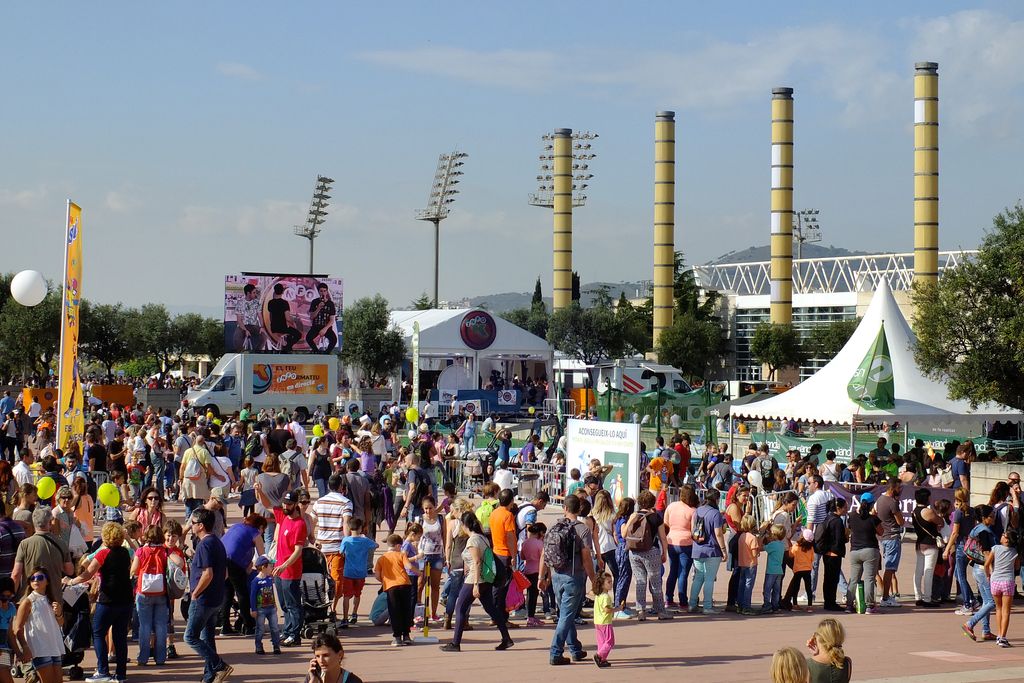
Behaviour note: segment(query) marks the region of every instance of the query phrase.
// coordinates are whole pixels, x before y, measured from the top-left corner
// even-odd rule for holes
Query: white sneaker
[[[955,614],[961,616],[969,616],[973,615],[973,611],[969,608],[961,606],[955,610]]]
[[[890,596],[889,598],[883,600],[880,604],[885,607],[900,607],[900,604],[895,597]]]
[[[85,679],[86,683],[110,683],[114,679],[109,675],[104,675],[97,672],[90,676]]]

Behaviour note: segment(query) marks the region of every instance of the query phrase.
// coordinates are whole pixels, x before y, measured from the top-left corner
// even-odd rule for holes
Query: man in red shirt
[[[301,599],[302,554],[307,539],[307,528],[298,505],[298,491],[288,491],[282,498],[282,508],[273,508],[277,529],[276,560],[273,574],[278,596],[285,618],[282,646],[289,647],[301,645],[300,633],[303,621],[303,611]],[[265,495],[259,482],[254,488],[263,505],[270,508],[272,503]]]

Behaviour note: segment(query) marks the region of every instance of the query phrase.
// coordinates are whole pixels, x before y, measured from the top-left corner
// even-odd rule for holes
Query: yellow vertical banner
[[[61,327],[57,416],[58,427],[56,440],[59,448],[66,449],[72,441],[82,441],[84,434],[83,400],[78,352],[80,323],[80,307],[82,287],[82,261],[81,208],[68,199],[66,226],[64,276],[62,286]]]

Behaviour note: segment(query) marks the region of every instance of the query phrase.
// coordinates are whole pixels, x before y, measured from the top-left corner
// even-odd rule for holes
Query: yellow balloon
[[[328,427],[329,425],[330,430],[335,431],[340,428],[340,420],[336,417],[331,417],[328,422]]]
[[[323,428],[320,424],[315,424],[312,431],[315,437],[321,437],[324,435]]]
[[[408,407],[405,414],[406,418],[406,421],[414,424],[418,422],[419,415],[417,407]]]
[[[50,477],[44,477],[37,482],[37,493],[40,500],[47,500],[53,497],[56,491],[56,483],[54,479]]]
[[[109,507],[116,507],[120,505],[121,499],[120,493],[117,487],[113,484],[108,482],[103,484],[99,487],[97,492],[99,500],[105,505]]]

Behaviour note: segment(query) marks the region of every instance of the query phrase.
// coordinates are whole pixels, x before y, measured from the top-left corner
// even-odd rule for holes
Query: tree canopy
[[[374,385],[387,378],[390,373],[400,366],[405,356],[404,338],[400,330],[390,324],[390,308],[387,300],[381,294],[376,296],[359,299],[347,309],[345,316],[345,340],[342,356],[344,361],[359,368],[365,376],[368,383]]]
[[[598,305],[584,310],[577,301],[573,301],[570,306],[553,312],[549,318],[547,338],[551,344],[570,357],[589,365],[606,358],[618,358],[624,354],[626,347],[625,338],[621,329],[621,322],[609,305]]]
[[[914,328],[918,340],[914,356],[921,369],[932,377],[947,381],[950,398],[967,400],[973,405],[993,401],[1024,411],[1024,312],[1021,307],[1024,296],[1024,207],[1019,203],[994,217],[992,229],[987,232],[976,258],[944,272],[937,285],[915,286],[912,297],[915,305]]]
[[[756,360],[768,366],[769,374],[769,379],[774,379],[778,369],[800,365],[805,356],[799,333],[792,325],[784,324],[761,323],[755,330],[751,343],[751,352]]]

